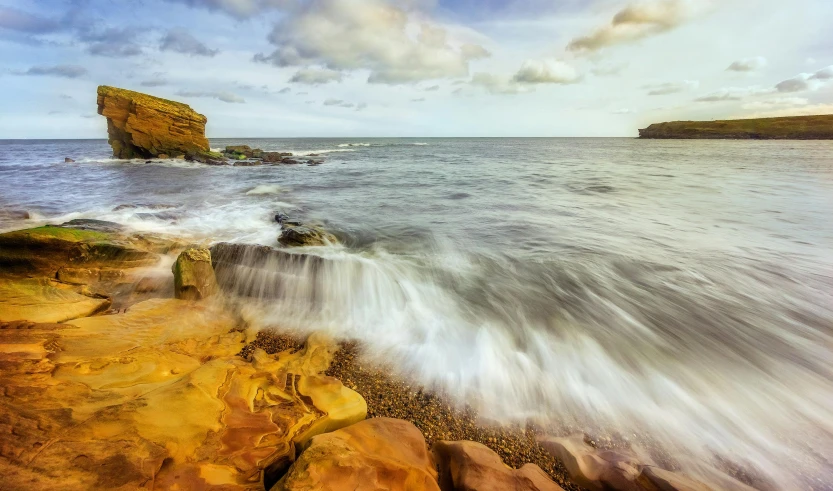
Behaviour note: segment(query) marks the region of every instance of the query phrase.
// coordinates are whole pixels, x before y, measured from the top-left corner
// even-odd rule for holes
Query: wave
[[[370,143],[344,143],[336,145],[339,147],[368,147],[373,145]]]
[[[283,190],[281,186],[274,184],[266,184],[262,185],[259,185],[253,188],[246,192],[247,195],[256,195],[279,194]]]

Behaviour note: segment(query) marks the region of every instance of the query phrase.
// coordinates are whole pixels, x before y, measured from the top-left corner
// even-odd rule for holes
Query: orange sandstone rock
[[[206,117],[196,112],[188,105],[128,90],[107,86],[99,86],[97,93],[98,113],[107,118],[109,140],[116,158],[147,158],[193,154],[201,154],[209,151],[209,144],[205,136]]]

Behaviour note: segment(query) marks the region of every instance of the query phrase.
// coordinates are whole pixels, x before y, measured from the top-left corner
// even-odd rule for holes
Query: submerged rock
[[[436,471],[422,434],[414,425],[407,421],[388,418],[372,418],[334,432],[314,437],[306,449],[281,480],[276,483],[271,491],[356,490],[376,490],[409,491],[439,490]]]
[[[107,117],[109,141],[115,157],[127,159],[134,158],[152,158],[164,155],[203,154],[209,151],[209,145],[205,135],[206,116],[196,112],[188,105],[128,90],[107,86],[98,86],[98,114]]]
[[[501,491],[505,490],[522,491],[563,491],[541,468],[534,464],[527,464],[519,469],[511,469],[503,463],[499,455],[484,445],[470,441],[460,441],[454,442],[440,441],[433,444],[432,451],[439,470],[439,485],[443,491]]]
[[[72,163],[76,161],[68,157],[65,157],[64,162],[67,163]]]
[[[215,295],[218,290],[218,286],[213,268],[209,249],[192,247],[187,249],[180,254],[173,266],[175,286],[175,298],[189,300],[201,300]]]
[[[279,243],[285,246],[320,246],[337,243],[335,236],[317,227],[301,225],[302,226],[291,226],[287,225],[283,229],[278,239]]]

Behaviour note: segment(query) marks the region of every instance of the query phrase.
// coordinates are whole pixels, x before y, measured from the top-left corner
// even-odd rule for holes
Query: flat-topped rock
[[[188,105],[138,92],[107,86],[99,86],[97,94],[98,114],[107,117],[109,141],[115,157],[127,159],[136,158],[174,157],[189,154],[203,154],[209,152],[209,143],[205,136],[206,117],[196,112]]]

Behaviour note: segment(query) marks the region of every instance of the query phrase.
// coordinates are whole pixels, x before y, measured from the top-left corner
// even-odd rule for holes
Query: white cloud
[[[297,83],[311,85],[315,85],[326,84],[332,82],[340,82],[344,75],[338,71],[327,69],[305,68],[297,71],[289,80],[290,83]]]
[[[186,30],[182,28],[171,28],[163,38],[160,45],[160,50],[165,51],[171,51],[194,56],[203,56],[212,57],[216,55],[218,51],[210,49],[204,44],[198,40]]]
[[[746,58],[732,62],[726,71],[747,72],[752,72],[757,71],[763,68],[767,65],[767,58],[760,56],[756,57]]]
[[[265,10],[291,6],[294,2],[291,0],[174,0],[191,6],[204,8],[221,11],[240,19],[248,18]]]
[[[557,60],[549,61],[527,60],[522,65],[518,72],[514,75],[512,80],[517,83],[528,84],[571,84],[579,81],[580,77],[575,68],[563,62]]]
[[[699,81],[686,80],[681,82],[671,82],[644,86],[644,88],[648,90],[647,95],[652,96],[657,96],[673,94],[697,89],[699,86]]]
[[[245,103],[245,99],[232,93],[219,91],[195,91],[181,90],[175,93],[176,95],[184,97],[200,97],[213,98],[228,103]]]
[[[468,85],[481,88],[492,94],[515,94],[530,91],[519,84],[515,82],[493,74],[480,72],[482,73],[474,73]],[[454,91],[455,94],[462,93],[462,88]]]
[[[752,86],[748,87],[733,87],[723,88],[695,99],[696,102],[712,102],[735,101],[741,100],[749,96],[766,94],[773,92],[773,90],[760,87],[761,86]]]
[[[750,112],[737,117],[748,118],[762,118],[777,117],[798,116],[821,115],[833,114],[833,103],[814,104],[800,105],[791,107],[763,110],[751,113]]]
[[[305,66],[320,65],[332,70],[346,71],[355,70],[369,70],[369,83],[397,84],[468,75],[470,61],[488,56],[488,52],[478,45],[453,39],[446,28],[431,21],[419,11],[382,0],[311,0],[302,7],[289,13],[274,28],[268,39],[277,47],[271,54],[257,54],[254,60],[281,66]]]
[[[647,0],[631,3],[615,14],[609,25],[604,26],[585,36],[574,38],[566,48],[571,51],[597,51],[603,48],[615,45],[628,43],[671,30],[696,17],[710,7],[713,2],[709,0]]]
[[[806,73],[802,73],[790,79],[785,80],[779,83],[775,86],[776,90],[783,93],[803,92],[804,91],[817,90],[825,84],[833,79],[833,65],[820,70],[812,74]]]

